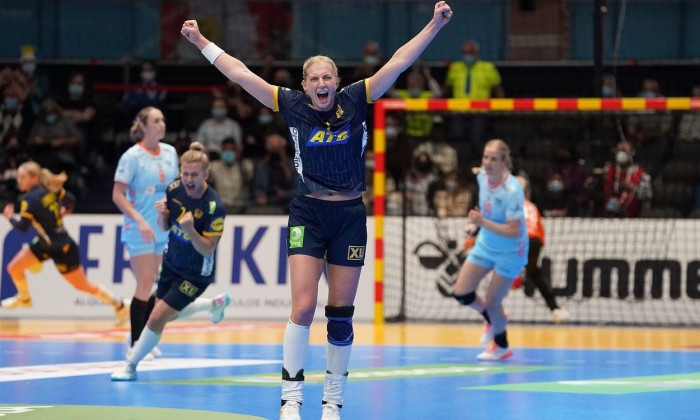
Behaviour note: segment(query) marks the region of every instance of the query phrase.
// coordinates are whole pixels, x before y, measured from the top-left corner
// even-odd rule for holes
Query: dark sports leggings
[[[534,284],[541,294],[550,310],[559,309],[552,291],[548,284],[544,281],[541,268],[537,265],[542,247],[542,243],[539,238],[533,237],[529,237],[529,244],[528,263],[526,267],[526,281],[531,282]]]

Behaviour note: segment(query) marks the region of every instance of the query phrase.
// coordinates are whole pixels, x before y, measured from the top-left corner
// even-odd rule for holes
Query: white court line
[[[80,376],[112,373],[116,369],[122,366],[125,361],[106,361],[104,362],[96,362],[61,364],[37,365],[0,368],[0,382]],[[281,364],[282,360],[260,359],[213,359],[191,358],[161,358],[150,361],[144,361],[139,364],[138,371],[150,371],[182,369],[262,365]]]

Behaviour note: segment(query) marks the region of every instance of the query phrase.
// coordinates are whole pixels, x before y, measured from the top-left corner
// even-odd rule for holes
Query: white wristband
[[[214,62],[224,51],[214,43],[210,42],[205,48],[200,51],[208,61],[209,60],[212,65]]]

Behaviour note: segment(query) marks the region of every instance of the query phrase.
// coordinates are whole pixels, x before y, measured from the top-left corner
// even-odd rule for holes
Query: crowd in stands
[[[503,138],[511,147],[515,164],[514,173],[527,177],[532,187],[532,199],[547,217],[679,217],[700,215],[700,173],[695,163],[700,155],[700,111],[677,112],[651,111],[597,115],[595,124],[582,131],[566,125],[572,120],[556,116],[544,117],[547,122],[492,116],[482,113],[469,114],[420,112],[388,113],[386,117],[386,214],[464,216],[477,199],[472,168],[480,165],[479,152],[489,138]],[[193,140],[203,143],[212,158],[210,180],[231,214],[284,214],[297,189],[293,146],[287,141],[288,130],[280,115],[259,104],[233,82],[207,93],[192,93],[176,104],[160,79],[155,61],[140,62],[137,82],[117,95],[98,101],[92,86],[102,81],[89,79],[84,71],[73,72],[67,80],[52,80],[31,51],[24,51],[18,64],[0,69],[0,141],[0,204],[17,201],[18,193],[15,182],[17,166],[30,159],[55,172],[67,172],[66,187],[78,197],[77,212],[117,212],[109,198],[116,160],[131,144],[127,132],[137,112],[148,105],[163,109],[170,130],[164,141],[172,143],[181,154]],[[480,59],[478,42],[466,41],[461,48],[463,58],[451,65],[441,83],[433,77],[430,67],[418,62],[385,96],[399,98],[486,98],[507,96],[495,65]],[[378,43],[371,41],[364,44],[362,65],[346,71],[345,85],[374,73],[383,63]],[[300,82],[268,56],[259,70],[260,76],[276,85],[296,89]],[[368,114],[369,144],[366,151],[367,189],[363,199],[371,212],[373,187],[372,112]],[[633,96],[653,98],[664,97],[658,82],[647,78]],[[603,75],[601,97],[623,97],[612,73]],[[598,163],[592,155],[594,142],[606,158]],[[700,85],[687,94],[700,97]]]

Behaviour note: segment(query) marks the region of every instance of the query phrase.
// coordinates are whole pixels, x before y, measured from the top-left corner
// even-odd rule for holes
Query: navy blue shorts
[[[204,292],[210,283],[184,279],[182,276],[165,264],[162,264],[156,293],[156,297],[164,301],[171,307],[181,312],[185,307],[191,303]]]
[[[298,196],[291,202],[287,233],[287,241],[288,255],[302,254],[318,258],[325,258],[328,263],[343,266],[364,266],[366,243],[367,243],[366,210],[361,198],[342,201],[330,201],[317,199],[304,196]]]
[[[56,267],[61,274],[66,274],[71,272],[80,267],[80,261],[78,248],[74,241],[69,237],[63,238],[63,240],[48,246],[36,236],[30,245],[30,249],[35,256],[41,261],[48,259],[52,259],[55,263]]]

